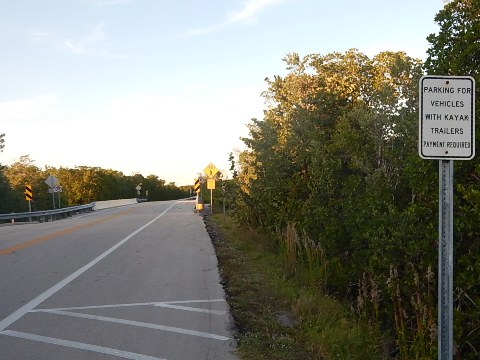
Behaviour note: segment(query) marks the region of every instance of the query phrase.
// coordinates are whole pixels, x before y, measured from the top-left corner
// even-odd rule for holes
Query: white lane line
[[[43,312],[49,310],[86,310],[93,309],[114,308],[128,307],[147,306],[154,306],[158,304],[158,302],[149,302],[145,303],[140,303],[118,304],[96,305],[89,306],[73,307],[51,308],[43,308],[31,310],[30,312]]]
[[[154,305],[157,307],[168,308],[193,312],[206,313],[217,315],[225,315],[228,313],[225,311],[217,310],[213,310],[198,308],[182,306],[174,305],[166,303],[159,303]]]
[[[164,302],[162,303],[171,304],[180,304],[197,303],[205,303],[222,302],[226,302],[226,300],[224,299],[212,299],[210,300],[190,300],[172,301]]]
[[[163,306],[164,304],[168,305],[175,304],[204,303],[223,302],[227,301],[224,299],[214,299],[210,300],[187,300],[179,301],[157,302],[134,303],[120,304],[114,304],[98,305],[75,307],[49,308],[41,309],[35,309],[29,312],[37,312],[47,310],[82,310],[95,309],[123,307],[149,306]]]
[[[8,330],[3,330],[5,331],[0,332],[0,335],[4,335],[19,338],[61,346],[83,350],[110,355],[116,356],[122,358],[134,360],[167,360],[161,358],[149,356],[131,352],[128,352],[116,349],[110,348],[94,345],[73,341],[59,339],[43,336],[21,332]]]
[[[39,310],[36,312],[42,312],[65,316],[101,321],[120,324],[140,327],[182,334],[225,341],[231,338],[215,334],[180,328],[149,323],[135,321],[123,319],[92,315],[88,314],[57,310]]]
[[[64,287],[91,268],[96,264],[140,232],[152,224],[167,213],[167,212],[178,203],[175,202],[151,221],[139,228],[126,237],[89,263],[73,273],[20,308],[2,320],[0,322],[0,331],[2,331],[22,317],[27,313],[52,296]]]

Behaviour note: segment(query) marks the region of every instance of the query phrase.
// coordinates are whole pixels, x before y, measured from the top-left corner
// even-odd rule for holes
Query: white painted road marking
[[[108,308],[125,307],[148,306],[153,306],[166,307],[173,308],[181,310],[186,310],[195,311],[193,309],[199,310],[199,312],[209,312],[213,314],[222,315],[226,315],[227,311],[208,310],[200,308],[185,307],[179,306],[173,306],[173,304],[186,304],[203,303],[226,302],[226,299],[212,299],[208,300],[185,300],[179,301],[157,302],[134,303],[122,304],[113,304],[97,305],[74,307],[51,308],[45,309],[34,309],[29,312],[37,312],[47,310],[80,310],[97,309]]]
[[[104,354],[116,356],[122,358],[134,360],[167,360],[161,358],[144,355],[136,353],[130,352],[94,345],[82,343],[74,341],[65,340],[32,334],[21,332],[8,330],[0,331],[0,334],[13,337],[50,344],[71,348],[95,352]]]
[[[130,234],[126,237],[89,263],[70,275],[23,306],[7,317],[0,321],[0,333],[19,319],[56,293],[78,277],[94,266],[96,264],[140,232],[152,224],[168,212],[171,208],[178,203],[174,203],[159,215],[149,222]]]
[[[228,313],[225,311],[217,310],[213,310],[198,308],[191,307],[181,306],[165,303],[158,303],[153,306],[159,307],[168,308],[179,310],[195,312],[204,313],[206,313],[218,315],[225,315]]]
[[[57,315],[74,317],[115,323],[177,333],[224,341],[230,340],[230,338],[215,334],[174,327],[135,321],[87,314],[75,312],[70,310],[82,310],[148,306],[154,306],[183,311],[189,311],[219,315],[226,315],[227,311],[205,309],[175,305],[173,304],[193,304],[227,302],[223,299],[211,299],[207,300],[187,300],[163,302],[153,302],[122,304],[116,304],[96,305],[76,307],[69,307],[42,309],[32,309],[29,313],[49,313]],[[0,334],[62,346],[75,348],[124,357],[128,359],[143,360],[160,359],[135,353],[126,352],[119,350],[71,341],[47,337],[15,331],[6,330],[0,333]]]
[[[174,327],[155,324],[142,322],[123,319],[101,316],[92,315],[88,314],[59,310],[38,310],[35,312],[42,312],[60,315],[80,318],[101,321],[126,325],[128,325],[146,328],[176,333],[212,339],[225,341],[231,339],[224,336],[192,330]]]

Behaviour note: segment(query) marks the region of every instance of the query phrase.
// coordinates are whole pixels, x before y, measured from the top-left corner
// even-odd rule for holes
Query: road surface
[[[137,204],[101,211],[60,221],[0,227],[0,356],[1,360],[108,359],[169,360],[236,359],[231,320],[219,278],[215,253],[201,218],[193,213],[194,203],[190,201],[172,201]]]

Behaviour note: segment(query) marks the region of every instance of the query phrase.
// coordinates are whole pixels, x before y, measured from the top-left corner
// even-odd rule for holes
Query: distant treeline
[[[33,192],[32,210],[45,210],[53,208],[52,194],[47,192],[49,188],[45,182],[48,176],[52,175],[58,178],[62,191],[55,194],[55,203],[57,208],[59,200],[61,207],[85,204],[97,201],[140,197],[152,201],[176,199],[187,197],[190,193],[190,187],[178,187],[173,183],[166,184],[163,180],[154,175],[144,176],[140,174],[128,176],[119,171],[94,167],[80,166],[73,168],[62,168],[46,167],[42,169],[34,165],[34,161],[28,156],[22,156],[17,162],[9,166],[0,166],[0,213],[19,212],[28,211],[28,202],[24,199],[25,184],[31,184]],[[136,185],[141,186],[140,195],[137,195]]]
[[[327,294],[349,302],[357,314],[383,333],[387,339],[371,353],[382,354],[377,358],[432,359],[437,358],[438,178],[438,161],[420,159],[418,152],[418,115],[419,79],[424,74],[473,76],[476,80],[476,100],[477,130],[480,106],[480,0],[455,0],[446,5],[435,18],[440,28],[439,34],[429,36],[428,60],[424,63],[401,52],[383,52],[371,58],[356,50],[324,55],[314,54],[301,57],[293,52],[285,57],[288,75],[267,79],[268,89],[263,93],[268,105],[261,120],[253,119],[249,126],[250,136],[244,139],[248,149],[241,153],[237,162],[239,173],[228,187],[234,193],[236,217],[244,224],[262,229],[278,241],[278,249],[285,254],[286,269],[292,273],[307,271],[320,296]],[[455,359],[478,359],[480,354],[480,157],[478,154],[472,161],[455,161],[454,317]]]

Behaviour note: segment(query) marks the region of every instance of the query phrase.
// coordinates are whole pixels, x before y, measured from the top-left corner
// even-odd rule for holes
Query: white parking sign
[[[419,153],[422,158],[429,159],[458,160],[471,160],[475,154],[475,80],[468,76],[425,76],[420,79],[419,144]]]

